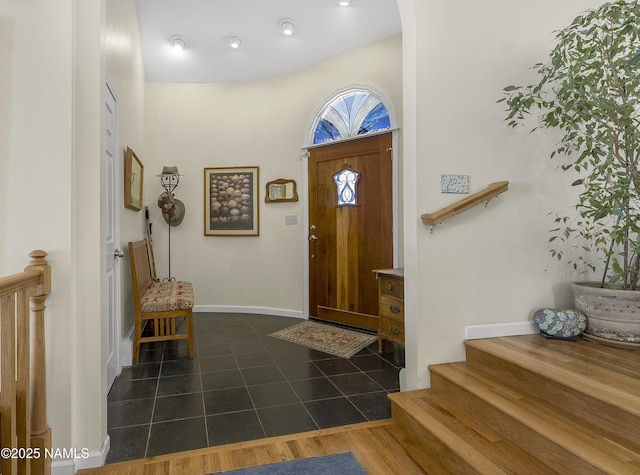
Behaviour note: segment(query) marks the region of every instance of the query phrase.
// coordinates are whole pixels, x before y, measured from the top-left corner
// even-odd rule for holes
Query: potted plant
[[[563,259],[563,242],[580,251],[579,257],[568,260],[577,269],[580,263],[603,273],[599,283],[573,283],[576,308],[587,315],[587,332],[593,339],[640,347],[640,292],[638,288],[640,261],[640,4],[636,1],[614,1],[583,13],[556,35],[557,43],[547,62],[534,65],[540,80],[534,85],[505,87],[503,99],[507,106],[507,120],[511,128],[524,123],[533,115],[538,119],[535,129],[551,129],[559,131],[560,139],[550,156],[562,162],[560,169],[577,175],[571,186],[581,187],[573,215],[555,214],[556,228],[552,230],[551,242],[561,246],[551,250],[552,256]]]

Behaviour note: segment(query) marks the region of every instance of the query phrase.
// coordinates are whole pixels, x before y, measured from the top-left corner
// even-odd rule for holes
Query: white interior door
[[[117,97],[107,80],[105,92],[105,149],[104,153],[105,167],[104,181],[105,180],[106,244],[106,294],[107,310],[104,332],[106,359],[106,392],[108,392],[121,369],[118,347],[119,348],[121,312],[120,291],[120,264],[123,254],[118,248],[120,239],[119,232],[119,201],[120,155],[119,151]]]

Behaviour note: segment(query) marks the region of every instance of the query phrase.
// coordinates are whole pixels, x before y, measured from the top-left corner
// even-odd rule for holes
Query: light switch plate
[[[441,193],[465,194],[469,194],[470,175],[441,174]]]
[[[285,218],[285,225],[296,225],[297,223],[297,215],[286,215]]]

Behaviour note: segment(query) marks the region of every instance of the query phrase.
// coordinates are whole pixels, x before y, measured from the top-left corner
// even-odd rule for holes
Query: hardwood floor
[[[163,475],[168,474],[199,475],[291,460],[338,453],[351,452],[370,475],[387,475],[391,474],[418,475],[427,473],[421,466],[429,466],[434,463],[426,459],[426,455],[412,449],[413,444],[408,433],[391,420],[382,420],[303,433],[238,443],[149,458],[106,465],[100,468],[78,471],[79,475]],[[436,471],[432,473],[446,473]]]
[[[576,343],[545,339],[538,335],[520,336],[466,341],[466,362],[430,365],[431,389],[390,394],[393,419],[372,422],[254,441],[111,465],[78,473],[119,475],[156,474],[205,474],[302,458],[346,452],[351,452],[370,475],[412,474],[563,475],[606,474],[637,475],[640,470],[640,351],[608,347],[580,340]]]

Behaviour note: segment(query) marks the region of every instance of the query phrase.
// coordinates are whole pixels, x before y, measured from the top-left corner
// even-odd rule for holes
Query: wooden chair
[[[193,288],[191,282],[181,281],[159,282],[155,281],[150,260],[151,255],[148,238],[134,242],[129,242],[129,251],[134,303],[135,318],[133,363],[137,364],[139,359],[140,343],[184,339],[188,339],[188,350],[189,358],[193,359],[193,327],[192,310],[194,303]],[[180,317],[185,317],[187,324],[187,333],[176,333],[176,319]],[[143,337],[144,323],[150,319],[153,323],[153,335]]]

